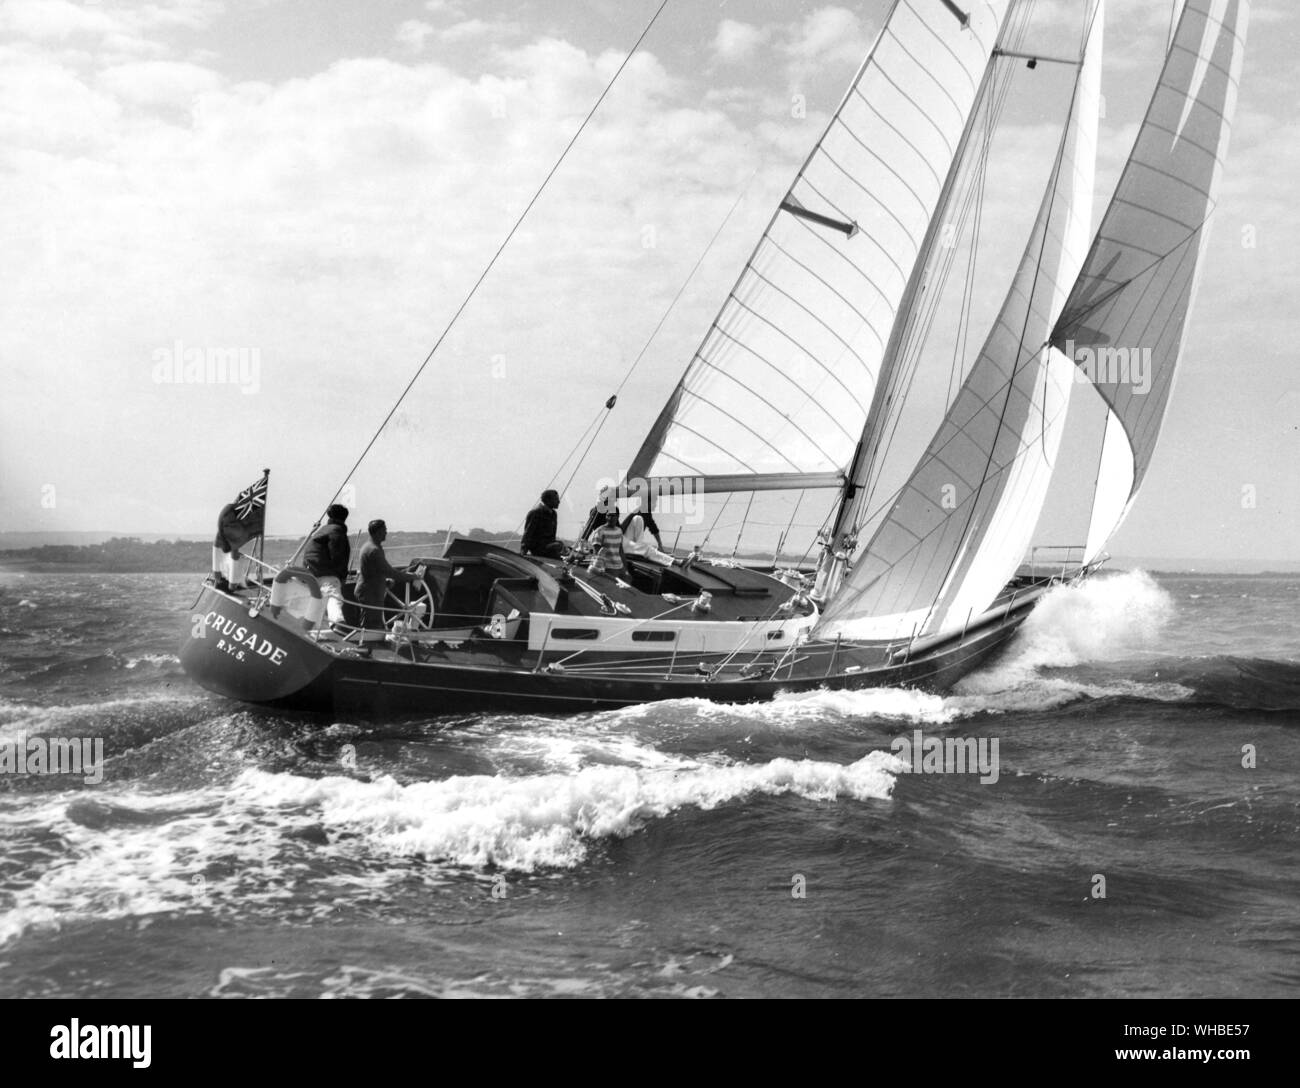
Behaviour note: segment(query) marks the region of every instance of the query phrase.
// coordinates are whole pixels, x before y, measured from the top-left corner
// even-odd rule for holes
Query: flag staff
[[[259,586],[264,585],[264,573],[265,569],[264,554],[266,535],[267,531],[265,521],[266,515],[269,511],[269,475],[270,471],[269,467],[263,469],[264,493],[264,503],[263,530],[258,539],[258,568],[257,579]]]

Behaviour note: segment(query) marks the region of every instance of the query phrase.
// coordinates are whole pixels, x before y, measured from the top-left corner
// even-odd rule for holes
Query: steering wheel
[[[431,588],[427,582],[421,582],[418,590],[415,583],[406,580],[403,584],[403,593],[400,599],[390,587],[387,594],[401,609],[402,614],[400,618],[406,623],[408,631],[428,630],[432,628],[435,611],[435,604]]]

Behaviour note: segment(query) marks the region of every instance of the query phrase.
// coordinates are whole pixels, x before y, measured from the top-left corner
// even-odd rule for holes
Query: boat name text
[[[237,620],[227,619],[218,610],[211,610],[204,618],[204,625],[219,637],[217,647],[242,661],[249,655],[265,658],[277,667],[282,664],[287,655],[287,651],[239,624]]]

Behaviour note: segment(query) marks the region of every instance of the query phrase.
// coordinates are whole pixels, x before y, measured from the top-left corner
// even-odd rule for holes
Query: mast
[[[839,105],[790,185],[682,377],[629,465],[626,488],[708,493],[842,489],[876,390],[886,345],[910,283],[933,244],[932,222],[945,194],[943,184],[960,152],[1010,0],[982,0],[972,5],[949,5],[940,0],[896,0],[879,35]]]
[[[991,330],[930,443],[894,499],[840,593],[833,595],[824,609],[822,622],[847,637],[900,637],[949,630],[989,604],[1016,569],[1037,523],[1050,481],[1074,383],[1072,365],[1046,343],[1088,249],[1099,107],[1102,27],[1101,4],[1086,13],[1079,57],[1061,61],[1077,67],[1070,103],[1051,172],[1018,269]]]
[[[999,53],[1004,43],[1017,0],[1012,0],[999,27],[997,42],[985,67],[972,111],[963,129],[957,152],[946,175],[936,211],[928,226],[921,250],[905,289],[882,361],[871,404],[852,461],[847,469],[843,495],[833,523],[822,561],[823,569],[839,553],[852,552],[856,542],[849,531],[865,498],[864,486],[877,456],[882,435],[881,419],[892,401],[892,381],[915,317],[918,296],[925,286],[930,272],[936,244],[982,110],[987,104]]]

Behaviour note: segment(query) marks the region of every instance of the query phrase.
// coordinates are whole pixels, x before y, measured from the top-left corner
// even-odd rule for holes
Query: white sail
[[[1083,269],[1051,338],[1071,358],[1107,403],[1127,439],[1127,464],[1120,467],[1118,451],[1103,455],[1103,475],[1109,486],[1099,489],[1088,548],[1093,555],[1101,549],[1140,486],[1152,458],[1170,395],[1227,150],[1243,55],[1249,0],[1187,0],[1142,126]],[[1130,480],[1122,501],[1114,495],[1116,479]]]
[[[1134,463],[1130,446],[1118,417],[1108,410],[1100,452],[1091,512],[1083,560],[1085,565],[1093,562],[1101,553],[1109,539],[1118,528],[1127,512],[1133,488]]]
[[[837,487],[861,435],[887,339],[968,122],[1008,1],[971,2],[968,23],[943,0],[898,0],[839,108],[797,177],[679,383],[629,468],[629,478],[695,477],[706,491],[768,486],[799,487],[802,475],[810,487]]]
[[[1090,25],[1068,117],[1048,187],[1010,291],[991,332],[932,441],[839,592],[826,608],[822,632],[857,638],[897,638],[956,628],[991,602],[1019,565],[1042,508],[1064,425],[1074,375],[1071,362],[1045,344],[1087,250],[1100,99],[1102,13],[1099,4]]]

